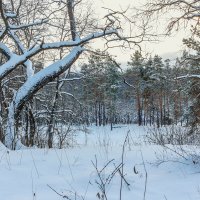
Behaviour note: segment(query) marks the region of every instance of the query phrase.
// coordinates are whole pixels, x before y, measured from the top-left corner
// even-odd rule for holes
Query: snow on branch
[[[15,31],[11,30],[10,29],[10,34],[12,38],[18,47],[21,52],[24,53],[27,51],[17,35],[16,36]],[[30,78],[34,73],[33,65],[31,61],[30,60],[26,60],[23,64],[25,65],[27,73],[27,78]]]
[[[200,75],[195,74],[191,75],[187,74],[187,75],[177,77],[176,79],[180,79],[191,78],[195,78],[200,79]]]
[[[78,46],[79,47],[74,47],[74,48],[69,54],[61,60],[57,61],[49,66],[43,69],[34,75],[33,75],[31,79],[27,80],[21,87],[16,94],[14,101],[14,110],[15,108],[18,112],[22,108],[27,99],[30,99],[28,98],[36,93],[44,84],[45,83],[49,82],[62,73],[68,69],[76,60],[83,51],[84,50],[82,47]],[[16,116],[17,115],[20,113],[16,112]]]
[[[8,18],[16,18],[17,16],[17,14],[12,12],[6,12],[4,15]]]
[[[48,22],[48,19],[43,19],[41,20],[37,20],[34,22],[27,24],[17,25],[13,25],[9,24],[9,28],[12,30],[16,30],[28,28],[33,26],[42,25],[44,23]]]
[[[85,78],[85,76],[83,76],[81,77],[68,78],[64,78],[60,80],[59,81],[59,82],[68,81],[72,81],[81,80]]]
[[[14,70],[16,66],[22,64],[27,60],[33,56],[44,50],[54,49],[58,49],[62,47],[70,47],[79,46],[84,44],[88,42],[93,39],[100,38],[100,37],[112,34],[116,34],[116,30],[115,29],[111,29],[106,31],[93,33],[87,36],[82,39],[73,41],[69,41],[57,42],[42,44],[35,47],[27,51],[21,55],[19,55],[13,54],[9,60],[0,67],[0,80],[13,70]]]
[[[5,54],[5,56],[10,58],[11,56],[12,58],[13,54],[10,50],[4,43],[0,42],[0,47],[1,51]]]

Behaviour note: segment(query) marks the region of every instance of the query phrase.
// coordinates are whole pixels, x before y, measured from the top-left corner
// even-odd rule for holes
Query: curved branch
[[[73,49],[70,53],[70,54],[65,57],[61,60],[58,61],[43,69],[34,75],[33,74],[32,78],[26,81],[17,92],[13,101],[14,108],[15,112],[15,114],[14,118],[16,119],[18,116],[26,101],[30,100],[31,97],[41,88],[45,85],[53,80],[58,76],[71,67],[72,65],[78,58],[83,51],[83,47],[78,46]]]
[[[112,29],[110,30],[104,31],[91,34],[84,38],[80,40],[73,41],[59,42],[50,43],[42,44],[33,48],[21,55],[19,55],[13,54],[11,58],[7,62],[0,66],[0,80],[1,80],[11,72],[19,65],[22,64],[30,58],[42,51],[47,50],[54,49],[58,49],[62,47],[70,47],[81,46],[90,41],[91,40],[102,37],[103,36],[114,34],[116,33],[116,30]]]

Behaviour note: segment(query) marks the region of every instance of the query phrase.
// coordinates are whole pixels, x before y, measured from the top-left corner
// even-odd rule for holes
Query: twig
[[[121,177],[129,188],[130,185],[127,180],[126,180],[124,176],[120,170],[119,168],[118,171]]]
[[[143,200],[147,199],[146,198],[147,182],[148,175],[147,172],[146,167],[143,156],[142,152],[141,150],[141,155],[142,159],[145,172],[145,186],[144,191]]]
[[[30,149],[31,155],[35,169],[38,176],[39,179],[39,174],[35,161],[31,150]]]
[[[120,186],[120,200],[122,199],[122,189],[124,177],[123,173],[124,175],[124,157],[125,147],[129,134],[130,131],[128,131],[123,144],[122,153],[121,160],[122,160],[121,164],[122,162],[122,165],[120,173],[121,177]]]
[[[64,195],[63,195],[59,193],[53,188],[49,185],[47,184],[48,187],[57,194],[63,198],[67,198],[65,199],[71,200],[68,196]]]

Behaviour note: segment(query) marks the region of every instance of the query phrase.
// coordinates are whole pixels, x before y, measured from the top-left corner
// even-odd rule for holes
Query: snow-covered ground
[[[104,181],[122,161],[122,150],[125,138],[128,132],[128,138],[125,146],[124,157],[124,178],[130,184],[128,187],[123,179],[122,196],[122,200],[144,200],[142,199],[151,200],[200,200],[200,165],[192,163],[190,156],[186,154],[185,159],[170,151],[156,145],[151,145],[144,142],[144,136],[146,132],[145,128],[134,125],[127,126],[123,125],[113,129],[112,133],[109,127],[88,127],[89,132],[87,135],[82,132],[78,133],[76,147],[65,149],[27,149],[15,151],[10,151],[2,145],[0,147],[0,200],[54,200],[63,199],[63,194],[66,199],[81,199],[90,200],[99,199],[100,190],[97,183],[99,181],[96,170],[92,163],[97,164],[97,167],[100,171],[110,160],[114,159],[109,165],[102,170],[101,177]],[[118,200],[120,195],[120,185],[121,179],[118,170],[113,178],[106,187],[106,191],[108,200]],[[185,147],[185,149],[192,149],[195,147]],[[145,197],[143,195],[146,187]],[[197,147],[195,151],[199,151]]]

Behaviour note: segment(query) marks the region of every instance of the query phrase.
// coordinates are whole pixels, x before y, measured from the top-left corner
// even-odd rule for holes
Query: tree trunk
[[[34,116],[31,109],[29,109],[29,115],[30,129],[30,138],[29,145],[32,147],[34,145],[35,131],[36,133],[35,121]]]
[[[5,142],[4,139],[5,139],[3,131],[3,113],[4,113],[6,109],[4,108],[6,108],[4,102],[5,99],[4,98],[3,89],[0,81],[0,140],[3,144]]]
[[[43,69],[34,75],[33,74],[32,78],[27,80],[21,87],[17,92],[14,97],[12,102],[10,103],[9,110],[7,125],[6,135],[5,142],[6,146],[11,149],[14,149],[16,145],[16,136],[15,127],[17,119],[25,103],[29,101],[36,92],[45,85],[53,80],[61,74],[72,66],[72,65],[78,58],[83,51],[83,48],[79,47],[75,47],[69,54],[69,55],[65,57],[61,60],[57,61],[51,65]]]
[[[98,102],[96,100],[95,105],[95,123],[97,127],[98,125],[98,117],[97,104]]]
[[[102,124],[102,120],[101,107],[101,102],[99,100],[98,105],[98,116],[99,126],[103,125]]]
[[[49,123],[47,131],[48,139],[48,147],[51,148],[53,147],[53,132],[54,120],[56,107],[56,103],[58,99],[59,95],[59,78],[57,81],[56,88],[56,92],[55,96],[53,100],[51,112],[50,117]]]

